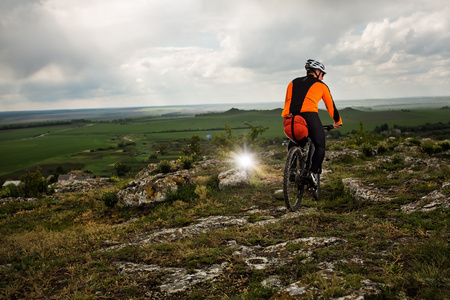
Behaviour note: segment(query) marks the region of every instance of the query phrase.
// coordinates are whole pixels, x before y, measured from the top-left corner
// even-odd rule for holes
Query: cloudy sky
[[[336,102],[346,99],[360,99],[450,95],[450,3],[446,0],[379,0],[375,1],[345,0],[151,0],[0,0],[0,111],[44,109],[147,106],[219,103],[283,102],[287,84],[293,79],[304,74],[304,62],[310,57],[325,63],[328,73],[324,78]]]

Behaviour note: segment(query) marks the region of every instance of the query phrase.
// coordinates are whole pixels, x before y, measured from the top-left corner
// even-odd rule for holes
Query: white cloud
[[[68,0],[20,1],[4,0],[0,5],[0,110],[20,109],[47,106],[55,108],[76,108],[98,106],[129,106],[223,102],[282,101],[288,81],[303,74],[303,62],[310,57],[322,60],[329,71],[325,79],[336,99],[448,95],[450,56],[450,7],[445,0],[414,1],[399,1],[381,0],[374,2],[354,0],[332,1],[301,1],[173,0],[161,1],[135,0],[131,1],[111,0]]]
[[[444,85],[450,78],[447,70],[450,66],[449,52],[450,32],[450,24],[448,20],[449,8],[443,8],[432,13],[418,12],[392,19],[385,18],[369,22],[361,34],[355,33],[349,33],[341,38],[337,43],[332,60],[346,79],[341,82],[358,82],[358,89],[365,87],[369,89],[371,97],[383,97],[422,96],[430,93],[436,95],[448,95],[449,91]],[[339,63],[342,57],[343,63]],[[352,97],[358,98],[358,94]]]

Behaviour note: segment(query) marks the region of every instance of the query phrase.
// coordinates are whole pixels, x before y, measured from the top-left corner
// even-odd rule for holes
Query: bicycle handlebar
[[[323,128],[328,131],[332,130],[333,128],[334,130],[334,126],[332,125],[323,125]]]

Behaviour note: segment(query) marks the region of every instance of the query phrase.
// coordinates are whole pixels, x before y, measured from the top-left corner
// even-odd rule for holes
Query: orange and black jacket
[[[297,78],[290,82],[287,89],[284,108],[281,117],[287,117],[291,114],[296,115],[303,112],[318,112],[318,102],[323,99],[329,114],[337,125],[341,124],[342,120],[335,105],[327,85],[312,75]]]

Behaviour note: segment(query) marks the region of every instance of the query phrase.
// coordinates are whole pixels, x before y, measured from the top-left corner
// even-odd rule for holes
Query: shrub
[[[250,127],[250,132],[244,136],[244,140],[246,140],[249,146],[250,145],[257,145],[263,143],[264,143],[264,141],[260,141],[258,144],[257,140],[258,136],[263,134],[263,133],[269,129],[269,127],[262,127],[262,125],[257,126],[253,126],[253,125],[247,122],[243,124]]]
[[[110,182],[115,182],[119,181],[119,177],[112,176],[108,178],[107,181]]]
[[[367,157],[372,157],[373,155],[373,148],[371,144],[369,143],[365,143],[361,145],[361,150],[363,154]]]
[[[339,143],[334,143],[330,145],[329,150],[331,150],[342,151],[343,149],[343,145]]]
[[[387,170],[388,171],[393,171],[402,169],[404,166],[404,157],[403,157],[399,155],[395,155],[392,159],[392,161],[383,164],[383,168]]]
[[[103,192],[101,196],[101,201],[103,201],[105,205],[109,208],[113,208],[118,202],[118,196],[116,191],[109,191],[107,192]]]
[[[8,184],[7,186],[3,187],[0,191],[0,198],[15,197],[19,197],[20,195],[20,191],[18,187],[14,184]]]
[[[183,168],[184,169],[188,169],[192,168],[194,160],[192,156],[183,156],[180,160],[181,164]]]
[[[378,133],[382,133],[384,131],[388,131],[389,129],[389,125],[386,123],[383,124],[379,126],[377,126],[374,128],[374,132]]]
[[[131,172],[131,168],[127,166],[123,163],[122,162],[118,162],[116,163],[115,163],[114,167],[116,171],[117,176],[122,176],[126,175],[130,170]]]
[[[30,172],[28,169],[26,174],[20,177],[23,184],[19,185],[23,192],[23,197],[37,197],[39,198],[46,192],[48,183],[45,179],[41,174],[41,169],[38,165],[35,172]]]
[[[176,192],[167,194],[167,199],[168,201],[172,201],[179,200],[185,202],[191,202],[191,201],[199,198],[199,195],[195,192],[196,190],[196,185],[194,184],[185,184],[187,185],[182,185],[177,188]]]
[[[416,146],[420,146],[421,142],[421,140],[420,139],[416,137],[411,137],[413,138],[408,138],[406,141],[408,144]]]
[[[347,153],[343,155],[336,160],[338,163],[347,164],[356,164],[356,163],[358,159],[350,153]]]
[[[404,164],[404,157],[399,155],[395,155],[392,160],[392,163],[397,164]]]
[[[7,186],[5,187],[3,187],[0,191],[0,198],[5,198],[10,197],[10,191]]]
[[[219,181],[218,174],[214,174],[207,180],[206,184],[206,188],[207,186],[208,190],[214,191],[218,190],[219,186]]]
[[[190,156],[195,160],[199,159],[201,157],[202,151],[200,141],[200,139],[198,135],[195,135],[191,137],[191,139],[187,142],[187,146],[184,148],[182,148],[182,152],[187,156]]]
[[[386,147],[386,145],[382,143],[380,143],[379,145],[378,143],[377,153],[380,154],[386,153],[388,151],[388,147]]]
[[[346,143],[348,147],[352,145],[360,146],[364,144],[370,144],[374,141],[378,139],[378,136],[374,133],[370,133],[366,130],[364,130],[362,122],[360,122],[360,129],[357,131],[353,131],[351,135],[351,137],[346,139]]]
[[[446,151],[450,149],[450,142],[448,141],[444,141],[440,143],[440,147],[441,147],[443,151]]]
[[[221,132],[220,135],[217,135],[212,138],[212,143],[217,146],[224,149],[231,149],[237,142],[236,138],[233,137],[232,128],[225,124],[224,132]]]
[[[441,152],[442,151],[442,147],[440,145],[436,145],[433,141],[429,140],[426,140],[422,142],[420,147],[423,152],[428,154],[429,155],[430,155]]]
[[[163,155],[167,153],[167,146],[158,144],[154,146],[154,150],[161,155]]]
[[[157,171],[161,173],[169,173],[171,170],[171,166],[170,162],[166,160],[161,160],[163,161],[160,161],[158,168],[157,166]]]
[[[50,172],[53,176],[49,179],[50,183],[56,183],[58,180],[59,175],[65,174],[69,171],[63,168],[65,167],[61,166],[57,166],[55,170],[51,170]]]
[[[0,191],[0,198],[4,198],[11,197],[11,192],[8,186],[10,185],[3,187]]]

